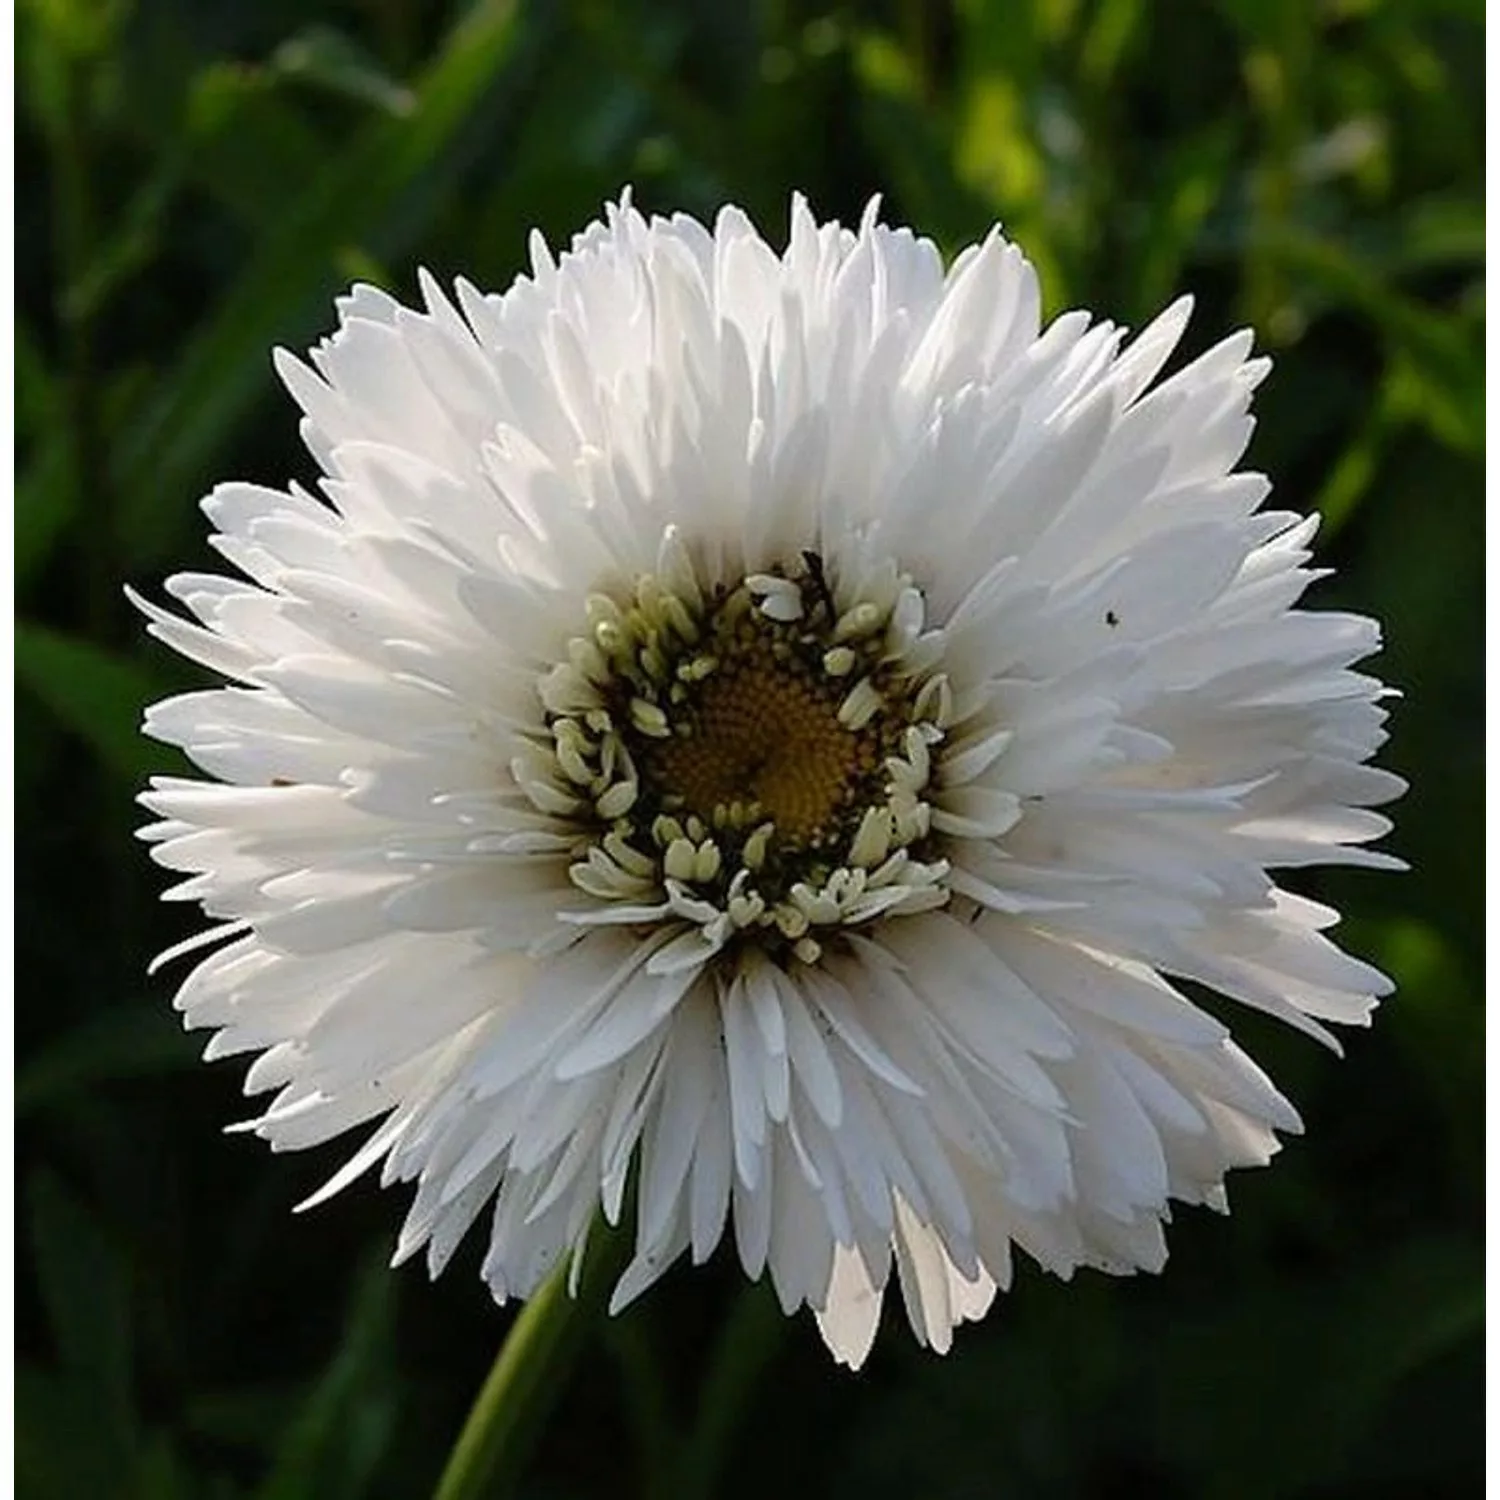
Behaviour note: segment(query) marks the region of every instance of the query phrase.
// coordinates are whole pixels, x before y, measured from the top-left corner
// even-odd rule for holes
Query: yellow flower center
[[[845,686],[815,673],[788,652],[779,660],[776,639],[750,625],[735,641],[735,648],[682,707],[676,736],[644,746],[642,771],[659,796],[679,798],[684,809],[714,826],[742,820],[731,813],[735,803],[744,805],[748,821],[774,821],[778,842],[787,847],[817,847],[858,800],[870,777],[881,765],[882,749],[878,733],[844,727],[837,712]]]
[[[815,553],[803,553],[803,571],[749,574],[735,584],[700,585],[678,534],[667,532],[656,573],[639,576],[630,592],[590,594],[586,604],[589,629],[537,683],[545,718],[539,733],[520,736],[511,774],[538,811],[577,829],[569,880],[596,903],[569,913],[570,922],[639,924],[651,918],[698,925],[705,954],[755,941],[778,962],[814,963],[843,928],[936,908],[949,900],[948,864],[937,848],[927,791],[953,702],[946,676],[937,670],[941,635],[924,632],[921,592],[894,567],[869,575],[858,595],[839,597]],[[675,940],[666,953],[671,963],[698,961]]]

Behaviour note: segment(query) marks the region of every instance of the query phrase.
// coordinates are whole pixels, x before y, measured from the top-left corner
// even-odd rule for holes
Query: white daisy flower
[[[893,1267],[917,1339],[939,1350],[1010,1281],[1013,1245],[1055,1272],[1160,1268],[1170,1199],[1222,1207],[1226,1169],[1266,1162],[1299,1117],[1228,1033],[1174,985],[1192,980],[1334,1044],[1323,1023],[1364,1024],[1389,982],[1323,937],[1337,913],[1274,884],[1269,868],[1397,862],[1362,847],[1390,826],[1375,812],[1403,783],[1366,763],[1384,739],[1381,684],[1352,667],[1379,645],[1371,620],[1298,610],[1316,520],[1261,508],[1269,482],[1235,469],[1251,433],[1250,396],[1268,368],[1241,332],[1159,381],[1189,316],[1184,299],[1134,337],[1077,311],[1041,327],[1035,272],[997,230],[945,270],[933,244],[866,214],[857,232],[817,222],[799,198],[780,256],[730,207],[707,229],[687,216],[647,219],[623,200],[556,257],[535,238],[532,271],[499,296],[422,281],[424,311],[358,286],[309,363],[277,356],[322,476],[314,492],[227,483],[206,499],[215,546],[242,576],[179,574],[166,584],[191,619],[138,599],[157,636],[233,684],[171,698],[147,712],[147,732],[184,750],[213,781],[157,778],[144,796],[154,856],[217,925],[175,952],[220,939],[177,994],[187,1025],[216,1028],[207,1056],[257,1052],[246,1087],[275,1097],[248,1129],[285,1150],[379,1123],[320,1198],[381,1163],[383,1181],[417,1183],[396,1259],[424,1249],[434,1275],[481,1212],[490,1215],[484,1276],[497,1300],[526,1296],[583,1244],[594,1218],[632,1216],[634,1252],[613,1304],[635,1297],[686,1251],[701,1263],[730,1232],[747,1274],[769,1275],[786,1310],[810,1305],[835,1356],[856,1367],[868,1352]]]

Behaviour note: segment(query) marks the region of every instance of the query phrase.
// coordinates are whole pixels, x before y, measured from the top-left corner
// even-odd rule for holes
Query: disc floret
[[[951,714],[951,692],[941,671],[942,632],[926,630],[924,600],[910,578],[889,562],[853,578],[830,578],[816,553],[725,583],[702,586],[680,537],[668,531],[654,573],[640,575],[628,591],[595,593],[586,601],[587,632],[569,640],[561,660],[538,683],[545,730],[525,739],[512,771],[535,808],[574,827],[570,880],[594,902],[564,915],[578,924],[669,924],[680,929],[652,961],[660,971],[699,962],[733,941],[755,941],[781,962],[815,963],[840,929],[945,905],[949,865],[937,852],[928,794]]]

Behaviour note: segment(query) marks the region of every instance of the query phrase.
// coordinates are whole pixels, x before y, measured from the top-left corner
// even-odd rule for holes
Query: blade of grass
[[[91,748],[103,766],[131,784],[180,762],[171,751],[141,737],[138,727],[142,706],[163,695],[162,684],[140,665],[80,638],[69,636],[32,622],[18,621],[15,626],[14,659],[18,681]]]
[[[267,385],[270,346],[302,334],[335,289],[337,248],[375,232],[405,189],[430,169],[468,119],[479,97],[500,78],[524,30],[516,0],[480,0],[454,29],[442,51],[416,85],[414,106],[408,118],[378,118],[318,173],[270,231],[213,318],[188,347],[153,405],[117,450],[116,474],[123,498],[121,533],[130,539],[129,563],[136,568],[156,560],[201,481],[211,458]]]
[[[369,1482],[394,1431],[398,1412],[394,1338],[396,1281],[382,1257],[372,1257],[354,1284],[343,1340],[326,1371],[315,1384],[296,1419],[287,1430],[269,1478],[256,1493],[256,1500],[300,1500],[314,1494],[326,1500],[350,1500],[368,1492]]]

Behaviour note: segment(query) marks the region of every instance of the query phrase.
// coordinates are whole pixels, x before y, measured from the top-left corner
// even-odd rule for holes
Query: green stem
[[[618,1273],[628,1242],[626,1235],[596,1226],[575,1299],[567,1294],[569,1264],[565,1261],[522,1307],[469,1414],[433,1495],[435,1500],[496,1500],[511,1493],[567,1374],[594,1329]]]

